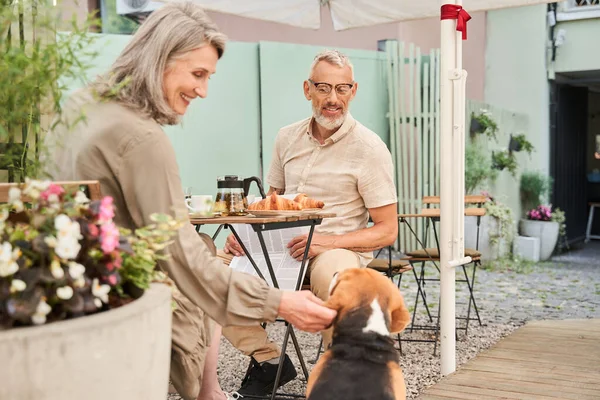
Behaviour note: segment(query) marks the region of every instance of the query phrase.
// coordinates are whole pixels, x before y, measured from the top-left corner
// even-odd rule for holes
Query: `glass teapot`
[[[217,178],[217,192],[214,207],[214,211],[220,213],[224,216],[237,216],[246,215],[248,206],[247,197],[249,191],[250,185],[252,181],[256,182],[262,197],[266,197],[260,178],[254,176],[249,178],[243,179],[236,175],[227,175]]]

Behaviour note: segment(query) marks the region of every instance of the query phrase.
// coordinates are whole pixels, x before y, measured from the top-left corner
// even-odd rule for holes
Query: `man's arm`
[[[285,191],[285,189],[275,188],[271,186],[267,194],[267,196],[271,195],[272,193],[276,193],[278,195],[283,195]]]
[[[374,224],[373,226],[342,235],[325,235],[313,234],[309,255],[311,258],[325,251],[338,248],[342,248],[358,252],[367,252],[379,249],[390,245],[396,240],[398,233],[397,203],[394,203],[380,207],[368,209]],[[291,256],[297,259],[301,259],[306,245],[307,235],[302,235],[292,240],[288,246],[291,248]]]

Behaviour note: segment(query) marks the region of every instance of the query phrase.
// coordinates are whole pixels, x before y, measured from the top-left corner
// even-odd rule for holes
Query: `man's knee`
[[[329,297],[329,285],[335,273],[348,269],[361,267],[360,259],[357,253],[344,249],[334,249],[325,252],[314,258],[310,266],[310,280],[312,292],[318,297],[325,300]]]

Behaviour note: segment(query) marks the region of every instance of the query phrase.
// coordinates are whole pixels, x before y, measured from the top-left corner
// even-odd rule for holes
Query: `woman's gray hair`
[[[179,116],[168,104],[163,88],[163,76],[170,63],[184,54],[208,44],[216,48],[219,59],[223,55],[227,38],[216,26],[199,5],[187,1],[168,3],[151,13],[134,34],[131,40],[105,75],[99,77],[91,86],[101,98],[112,98],[134,109],[155,120],[162,125],[172,125],[179,123]]]
[[[353,66],[349,58],[344,54],[337,50],[324,50],[316,55],[310,68],[309,77],[312,77],[314,70],[316,66],[319,62],[324,61],[328,63],[342,68],[346,66],[350,67],[353,77],[354,75]]]

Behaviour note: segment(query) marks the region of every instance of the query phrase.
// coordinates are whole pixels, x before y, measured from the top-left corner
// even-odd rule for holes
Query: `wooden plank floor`
[[[462,366],[458,371],[425,390],[418,400],[475,399],[479,400],[512,399],[526,400],[530,399],[541,400],[571,399],[575,400],[600,399],[600,319],[588,319],[584,320],[540,321],[530,322]]]

